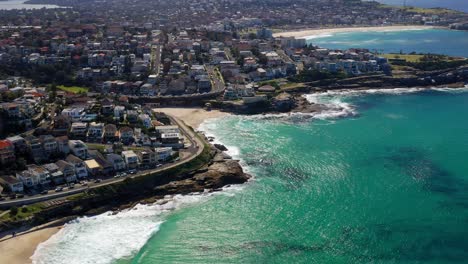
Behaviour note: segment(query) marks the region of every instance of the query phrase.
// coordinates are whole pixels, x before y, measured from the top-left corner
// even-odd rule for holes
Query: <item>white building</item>
[[[128,150],[126,151],[122,151],[122,156],[127,166],[127,168],[132,169],[137,168],[139,164],[138,162],[138,158],[137,154],[133,151],[132,150]]]
[[[165,161],[169,159],[171,157],[172,153],[172,148],[170,147],[163,147],[161,148],[155,148],[155,151],[157,155],[158,161]]]
[[[123,106],[116,106],[114,109],[114,117],[116,118],[120,118],[124,116],[125,111],[125,107]]]
[[[40,184],[47,184],[51,182],[50,178],[51,178],[49,173],[46,169],[41,166],[38,166],[34,164],[30,165],[28,165],[27,170],[25,170],[21,172],[16,174],[17,179],[19,179],[24,185],[28,187],[32,187],[36,186]]]
[[[82,159],[86,159],[88,155],[88,148],[86,144],[83,141],[79,140],[69,140],[69,146],[71,153],[72,153],[76,156]]]
[[[75,171],[77,178],[81,179],[89,177],[88,176],[88,172],[85,164],[84,161],[77,157],[73,155],[68,155],[66,159],[67,162],[74,166]]]
[[[81,117],[84,113],[85,109],[80,107],[69,107],[71,108],[66,108],[62,110],[62,115],[68,116],[69,117],[74,121],[80,120]]]

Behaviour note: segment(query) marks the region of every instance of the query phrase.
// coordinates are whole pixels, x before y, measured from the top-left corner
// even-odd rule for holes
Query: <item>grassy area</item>
[[[293,90],[299,88],[304,87],[304,83],[289,82],[287,83],[286,83],[280,86],[280,89],[283,90]]]
[[[12,209],[10,209],[10,212],[4,215],[0,218],[0,221],[12,221],[26,219],[32,216],[36,213],[44,209],[45,205],[41,203],[37,203],[35,204],[34,204],[17,208],[17,212],[16,214],[12,212]]]
[[[94,149],[99,151],[102,152],[105,150],[106,146],[106,145],[101,144],[87,143],[85,144],[87,145],[89,149]]]
[[[394,8],[401,9],[406,9],[407,12],[412,12],[422,14],[439,15],[441,14],[460,13],[459,11],[443,8],[425,8],[409,6],[406,7],[402,6],[398,6],[383,4],[381,4],[380,7],[383,8],[396,9]]]
[[[225,81],[221,73],[218,68],[215,68],[215,72],[220,80],[221,80],[222,83],[225,84]]]
[[[90,89],[86,87],[72,86],[67,86],[61,85],[56,87],[59,88],[57,89],[64,91],[76,94],[83,93],[87,93],[89,90]]]
[[[448,9],[440,8],[426,8],[412,7],[407,7],[406,9],[408,12],[412,12],[419,13],[437,15],[451,13],[458,13],[458,11]]]
[[[407,61],[408,62],[412,62],[414,63],[431,60],[443,61],[447,61],[447,62],[459,60],[464,60],[464,58],[453,57],[442,55],[434,55],[414,54],[402,54],[393,53],[389,54],[384,54],[380,55],[388,59],[403,59]]]
[[[383,54],[382,56],[388,59],[403,59],[409,62],[419,62],[424,55],[420,55],[416,54],[415,55],[409,54]]]

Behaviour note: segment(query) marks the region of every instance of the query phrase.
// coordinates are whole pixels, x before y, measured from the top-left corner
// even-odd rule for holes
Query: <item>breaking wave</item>
[[[120,259],[127,259],[136,254],[159,229],[169,212],[192,204],[201,202],[214,195],[233,195],[243,187],[237,186],[223,188],[223,192],[167,196],[154,204],[148,205],[138,205],[132,208],[116,213],[110,212],[90,217],[82,217],[68,223],[57,233],[47,240],[39,245],[31,258],[33,264],[108,264]]]
[[[365,95],[368,94],[380,94],[397,95],[429,91],[433,91],[453,93],[468,92],[468,84],[463,87],[457,88],[403,88],[381,89],[350,90],[337,90],[304,95],[305,97],[310,103],[321,104],[326,106],[327,110],[313,115],[314,118],[321,119],[326,119],[352,116],[358,114],[357,109],[351,104],[344,101],[346,98]]]

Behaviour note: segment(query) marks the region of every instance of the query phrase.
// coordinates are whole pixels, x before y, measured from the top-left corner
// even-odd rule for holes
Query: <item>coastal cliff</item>
[[[185,166],[181,166],[167,172],[135,178],[130,178],[118,183],[93,190],[55,202],[53,205],[31,205],[36,207],[41,206],[41,210],[33,214],[30,218],[14,221],[0,222],[0,232],[5,232],[19,228],[32,227],[65,217],[76,217],[84,215],[94,215],[110,211],[118,211],[123,209],[130,208],[139,203],[151,203],[161,199],[166,195],[185,194],[210,191],[217,191],[226,185],[243,183],[249,180],[250,176],[244,172],[238,161],[234,160],[217,148],[211,145],[206,145],[201,155]]]
[[[250,175],[244,173],[242,168],[237,161],[228,159],[221,158],[214,162],[206,168],[199,170],[190,178],[180,181],[174,181],[164,185],[156,187],[154,190],[156,195],[187,194],[195,192],[202,192],[206,190],[213,191],[228,185],[245,183],[250,177]]]

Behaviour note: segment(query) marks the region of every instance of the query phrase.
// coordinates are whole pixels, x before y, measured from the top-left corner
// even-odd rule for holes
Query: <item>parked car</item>
[[[48,190],[43,190],[43,192],[42,190],[40,194],[44,195],[48,194]]]
[[[99,183],[103,180],[100,179],[97,179],[93,182],[98,183]]]
[[[59,192],[63,191],[63,187],[57,187],[55,190],[55,192]]]

